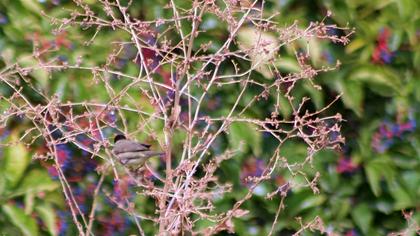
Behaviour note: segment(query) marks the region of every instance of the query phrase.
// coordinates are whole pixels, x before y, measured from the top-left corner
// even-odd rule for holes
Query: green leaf
[[[349,80],[362,82],[367,84],[371,90],[378,94],[386,97],[393,96],[399,93],[402,85],[401,81],[402,79],[397,73],[388,68],[378,66],[369,65],[358,68],[348,75]]]
[[[244,50],[250,50],[250,53],[249,53],[253,66],[256,66],[256,71],[260,72],[265,78],[272,78],[272,74],[269,68],[266,64],[275,57],[278,50],[279,42],[277,38],[273,35],[266,32],[257,30],[257,29],[249,27],[242,27],[238,32],[238,37],[239,47]]]
[[[53,208],[50,204],[44,204],[36,207],[35,209],[46,226],[50,235],[56,235],[58,231],[57,226],[55,210]]]
[[[368,235],[367,233],[369,230],[373,217],[373,215],[370,209],[366,203],[361,203],[354,208],[351,213],[353,220],[355,223],[361,230],[364,234],[364,235]]]
[[[419,65],[420,63],[420,50],[417,50],[417,51],[413,53],[413,64],[415,64]],[[417,96],[420,96],[418,92]],[[420,91],[420,88],[416,87],[419,89]]]
[[[2,210],[4,213],[8,218],[12,224],[19,228],[23,235],[28,236],[34,236],[38,235],[38,227],[35,219],[29,216],[24,213],[23,209],[19,208],[14,205],[10,204],[7,204],[2,206]]]
[[[237,160],[227,160],[223,162],[220,168],[221,172],[221,177],[222,179],[226,179],[228,182],[232,183],[237,186],[240,185],[240,171],[241,173],[240,164]]]
[[[321,205],[326,199],[326,196],[322,195],[312,195],[300,203],[299,208],[298,206],[299,211],[310,208]]]
[[[321,109],[324,105],[324,99],[323,92],[313,87],[309,81],[305,81],[303,88],[309,93],[311,100],[315,105],[317,109]]]
[[[55,84],[53,85],[55,86],[54,89],[55,93],[60,101],[67,99],[67,97],[66,96],[69,90],[68,87],[68,82],[69,80],[63,75],[64,76],[59,77]]]
[[[28,215],[32,213],[34,207],[35,201],[35,195],[33,193],[29,193],[24,196],[24,203],[25,209],[24,207],[25,214],[27,214]]]
[[[416,198],[417,194],[420,193],[420,189],[417,187],[420,186],[420,173],[415,171],[407,171],[402,173],[402,178],[403,184],[407,190],[409,190],[410,195]]]
[[[393,203],[391,201],[380,199],[379,198],[375,204],[376,209],[380,212],[384,213],[385,214],[389,214],[394,210],[393,207]]]
[[[403,42],[403,31],[399,30],[394,32],[393,32],[389,45],[389,47],[391,51],[396,51],[400,47],[402,42]]]
[[[410,196],[404,188],[395,180],[389,184],[389,191],[395,200],[395,204],[394,206],[395,210],[402,210],[409,207],[415,206],[415,205]]]
[[[337,219],[342,219],[346,217],[349,213],[351,209],[352,208],[351,203],[349,199],[342,199],[339,204],[338,204],[336,208],[337,212],[336,215]]]
[[[311,62],[316,66],[319,66],[321,63],[322,52],[322,48],[320,42],[321,41],[316,38],[307,38],[303,41],[305,41],[304,46],[306,47],[308,43],[310,58]]]
[[[369,184],[371,188],[371,189],[375,196],[379,196],[381,194],[380,183],[380,179],[381,175],[380,170],[377,169],[373,167],[365,167]]]
[[[286,200],[286,204],[288,207],[287,213],[291,216],[295,216],[299,214],[301,212],[308,209],[319,206],[328,199],[327,198],[326,196],[322,194],[318,195],[313,195],[313,193],[305,190],[305,191],[298,192],[294,194],[292,198]]]
[[[360,162],[370,160],[374,158],[375,158],[375,154],[373,152],[371,144],[372,144],[372,136],[379,126],[380,122],[379,120],[371,120],[369,124],[359,129],[359,135],[358,144],[360,151],[360,155],[357,155],[358,159],[359,157]]]
[[[54,190],[59,187],[58,183],[53,181],[46,171],[43,171],[38,169],[34,169],[29,172],[24,178],[22,182],[19,186],[13,193],[10,197],[14,197],[22,195],[27,194],[37,193],[45,191],[50,191]]]
[[[366,164],[365,169],[370,187],[373,192],[375,196],[379,196],[381,194],[380,183],[382,177],[386,177],[385,178],[389,184],[390,183],[392,182],[395,175],[395,170],[394,166],[388,156],[383,155],[378,156],[378,157],[371,161]]]
[[[26,148],[22,143],[18,143],[18,144],[5,148],[4,165],[3,169],[5,177],[7,181],[8,190],[16,186],[16,184],[20,181],[23,174],[30,162],[30,157]],[[11,138],[12,142],[18,140],[17,133],[13,133]]]
[[[299,72],[301,69],[296,59],[289,57],[286,56],[281,58],[275,62],[276,67],[278,67],[281,73],[289,72],[290,73],[295,72]]]
[[[341,80],[337,79],[336,82],[337,89],[342,93],[342,97],[341,98],[345,106],[351,109],[355,112],[357,116],[361,117],[362,116],[363,108],[364,92],[363,88],[362,83],[361,83],[357,81],[345,80]]]
[[[239,122],[231,124],[229,134],[229,141],[233,148],[239,148],[241,144],[244,144],[246,149],[245,151],[249,150],[250,147],[252,149],[251,150],[255,156],[259,156],[261,153],[261,133],[257,131],[255,126],[251,124],[245,123],[237,123]]]
[[[27,0],[20,0],[23,6],[27,9],[31,11],[32,13],[39,14],[42,12],[42,9],[38,2],[39,1]]]
[[[295,142],[285,142],[281,148],[280,149],[280,155],[286,157],[287,157],[287,159],[288,163],[293,164],[297,163],[302,162],[304,161],[308,154],[308,152],[307,148],[303,143]],[[299,175],[295,176],[298,177]]]
[[[56,206],[63,207],[64,207],[66,203],[65,204],[65,199],[63,195],[60,191],[52,191],[48,192],[45,192],[45,197],[44,195],[43,201],[47,202]]]
[[[394,2],[396,2],[398,7],[399,13],[401,18],[407,19],[412,17],[414,12],[417,8],[415,5],[416,4],[415,1],[409,0],[397,0]]]
[[[364,39],[362,38],[357,38],[353,40],[349,43],[350,44],[346,46],[345,51],[348,54],[350,54],[364,46],[365,46],[366,43]]]
[[[293,109],[288,101],[284,96],[280,95],[278,98],[280,109],[279,109],[281,114],[286,118],[289,118],[293,111]]]
[[[24,55],[18,60],[21,66],[24,67],[35,68],[30,71],[30,75],[34,77],[41,88],[46,89],[49,84],[49,83],[48,79],[49,75],[46,69],[42,68],[38,68],[39,64],[35,59],[28,55]]]
[[[2,196],[6,189],[6,179],[4,175],[2,175],[4,174],[0,172],[0,198],[1,200]]]

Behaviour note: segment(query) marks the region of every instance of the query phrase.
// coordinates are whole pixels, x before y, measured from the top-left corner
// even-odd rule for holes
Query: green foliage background
[[[294,217],[300,216],[306,223],[318,215],[324,222],[327,230],[349,235],[383,235],[408,228],[410,234],[415,235],[415,224],[420,222],[420,214],[416,211],[420,206],[420,135],[414,124],[419,122],[420,81],[420,2],[413,0],[358,0],[354,1],[330,0],[303,1],[285,0],[272,0],[265,3],[269,12],[281,12],[274,20],[285,26],[297,20],[303,27],[311,21],[319,21],[326,15],[327,9],[333,11],[331,22],[356,28],[356,32],[350,44],[344,47],[321,41],[311,43],[313,65],[333,65],[338,58],[343,66],[338,70],[322,74],[316,78],[319,84],[325,85],[321,93],[302,85],[296,93],[310,96],[316,108],[324,106],[337,94],[342,94],[341,98],[330,110],[331,114],[341,113],[346,121],[343,125],[343,135],[347,140],[343,153],[328,151],[318,154],[314,162],[315,169],[322,173],[319,184],[320,194],[315,195],[308,189],[292,190],[286,199],[286,208],[280,216],[276,229],[278,235],[289,235],[301,227]],[[9,235],[56,235],[60,228],[57,211],[64,209],[64,202],[58,182],[50,178],[45,169],[37,162],[30,162],[34,150],[21,145],[2,149],[0,160],[0,232]],[[34,35],[48,41],[58,39],[51,32],[49,20],[40,13],[44,11],[50,15],[59,16],[67,14],[64,9],[74,7],[69,1],[2,0],[0,4],[0,69],[16,61],[26,66],[36,63],[26,57],[32,53]],[[255,157],[264,159],[273,144],[258,133],[249,132],[250,128],[239,125],[234,127],[221,145],[237,146],[239,138],[245,140],[248,146],[240,158],[228,161],[222,168],[220,175],[236,184],[235,190],[218,203],[221,209],[242,196],[245,190],[241,189],[240,178],[246,158]],[[51,94],[58,93],[62,100],[85,101],[107,99],[105,91],[86,86],[83,72],[70,70],[63,73],[54,73],[51,80],[45,71],[38,70],[31,74],[39,87]],[[76,61],[78,56],[83,55],[89,65],[103,65],[109,52],[108,42],[114,38],[128,37],[111,32],[99,34],[88,52],[82,42],[92,36],[94,32],[71,29],[63,38],[64,44],[71,43],[71,47],[62,46],[56,53],[70,62]],[[267,235],[279,203],[278,200],[269,201],[257,193],[245,206],[251,212],[247,216],[234,221],[237,235]],[[162,7],[166,1],[135,1],[132,11],[133,15],[148,19],[164,14]],[[403,124],[410,120],[412,127],[397,137],[380,137],[383,149],[379,151],[373,142],[382,124]],[[208,17],[202,23],[208,27],[208,38],[217,44],[222,44],[228,32],[215,23],[215,19]],[[3,140],[14,141],[25,129],[25,125],[11,121],[1,132]],[[373,56],[380,43],[379,37],[384,30],[389,32],[386,44],[391,59],[374,60]],[[299,143],[290,143],[282,149],[285,156],[294,156],[297,160],[306,153],[306,147]],[[293,71],[297,66],[293,53],[286,50],[280,53],[284,60],[279,67],[282,71]],[[354,168],[338,171],[342,158],[350,160]],[[7,97],[12,93],[6,85],[0,83],[0,94]],[[221,91],[220,95],[228,104],[233,98],[229,98],[229,91]],[[402,210],[415,213],[408,221],[403,218]],[[276,186],[263,185],[261,192],[267,192]],[[264,113],[264,107],[255,107],[253,111],[257,114]],[[0,113],[6,109],[7,104],[4,100],[0,102]],[[136,67],[128,65],[124,70],[135,73]],[[223,114],[223,106],[212,112]],[[307,173],[314,176],[315,170],[308,168]],[[41,98],[27,94],[35,102]],[[313,235],[313,232],[307,231],[303,235]],[[290,115],[286,108],[283,115]],[[95,4],[95,0],[88,0],[90,4]],[[288,179],[286,171],[282,178]]]

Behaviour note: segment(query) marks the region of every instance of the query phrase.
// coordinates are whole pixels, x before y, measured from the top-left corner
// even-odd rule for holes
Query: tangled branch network
[[[319,22],[312,22],[304,28],[296,22],[286,26],[279,22],[277,14],[270,15],[265,8],[265,1],[208,0],[180,1],[171,0],[163,7],[163,16],[151,20],[134,17],[132,1],[125,2],[101,0],[95,7],[77,0],[64,18],[44,14],[54,27],[53,34],[84,39],[79,44],[82,49],[77,57],[63,60],[57,45],[34,44],[32,55],[22,60],[35,62],[29,66],[18,60],[7,65],[0,72],[0,83],[11,91],[9,95],[0,97],[8,104],[2,111],[0,122],[4,128],[18,118],[26,127],[15,141],[30,146],[43,144],[46,152],[34,155],[35,159],[53,164],[72,215],[73,221],[80,235],[94,235],[96,204],[94,200],[87,215],[80,209],[71,188],[72,184],[60,158],[60,145],[71,144],[74,148],[89,154],[88,158],[101,161],[95,172],[101,177],[95,189],[93,199],[102,192],[103,179],[110,175],[116,182],[128,178],[139,190],[136,194],[155,202],[155,213],[147,213],[132,201],[118,201],[109,193],[109,199],[134,219],[140,234],[144,234],[143,224],[151,222],[158,226],[156,233],[162,235],[193,234],[212,235],[222,231],[235,232],[233,220],[250,213],[242,207],[254,194],[257,187],[281,171],[288,171],[292,177],[264,196],[268,199],[281,198],[280,203],[269,234],[274,232],[279,214],[284,207],[283,200],[292,188],[310,187],[316,195],[318,175],[311,179],[302,170],[305,165],[311,165],[314,155],[323,148],[337,149],[344,140],[340,135],[341,114],[324,116],[329,107],[337,100],[338,96],[319,109],[314,109],[309,98],[296,96],[293,92],[297,86],[308,85],[314,90],[322,90],[315,80],[317,74],[336,69],[340,63],[328,66],[316,66],[311,63],[311,42],[317,40],[346,45],[353,30],[327,24],[330,12]],[[275,142],[276,146],[271,153],[264,153],[266,158],[258,174],[252,173],[243,177],[245,194],[227,210],[218,209],[216,201],[234,189],[230,181],[220,181],[217,170],[228,160],[243,155],[245,143],[236,146],[226,144],[232,128],[245,127],[253,134],[262,135]],[[134,172],[120,165],[111,153],[113,136],[117,132],[133,139],[147,140],[155,144],[154,148],[165,153],[157,165],[152,159],[143,169]],[[307,157],[301,162],[288,163],[288,157],[281,154],[282,147],[288,141],[301,142],[307,146]],[[48,84],[60,84],[60,82],[77,87],[88,94],[86,98],[54,89],[48,89]],[[91,64],[99,43],[109,49],[108,56],[99,64]],[[283,52],[294,55],[295,71],[282,70]],[[306,229],[324,230],[320,218],[308,223],[301,222],[302,228],[297,234]],[[200,221],[210,222],[207,228],[197,227]],[[44,82],[39,80],[39,74],[48,76]],[[292,181],[299,177],[306,181]],[[11,142],[1,145],[15,145]]]

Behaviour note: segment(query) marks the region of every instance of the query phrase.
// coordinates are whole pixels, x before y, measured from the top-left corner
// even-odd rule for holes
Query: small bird
[[[113,153],[119,160],[122,164],[130,169],[137,169],[141,168],[150,157],[163,155],[165,153],[153,151],[150,150],[151,145],[139,143],[139,142],[128,140],[123,134],[117,134],[114,139],[114,144]]]

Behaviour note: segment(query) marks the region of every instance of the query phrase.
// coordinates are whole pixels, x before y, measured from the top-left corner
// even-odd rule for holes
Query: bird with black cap
[[[129,140],[122,134],[117,134],[114,139],[114,147],[112,151],[115,156],[117,157],[121,164],[131,169],[138,169],[142,167],[148,159],[155,156],[159,156],[164,155],[164,153],[150,150],[151,145]]]

